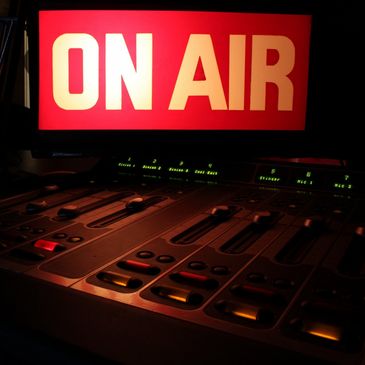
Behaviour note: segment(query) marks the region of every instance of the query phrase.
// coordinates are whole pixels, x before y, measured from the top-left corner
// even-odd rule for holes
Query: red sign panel
[[[311,16],[301,15],[176,11],[78,11],[41,11],[39,17],[40,36],[39,91],[39,129],[44,130],[305,130]]]

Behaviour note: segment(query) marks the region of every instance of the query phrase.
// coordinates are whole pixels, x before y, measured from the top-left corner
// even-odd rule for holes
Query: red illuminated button
[[[181,272],[174,273],[170,275],[170,278],[174,281],[192,285],[195,286],[202,287],[208,289],[212,289],[216,288],[219,284],[218,284],[217,280],[211,278],[205,275],[204,275],[193,273],[186,271],[179,271]]]
[[[41,240],[37,240],[34,244],[34,247],[42,249],[47,251],[54,252],[60,252],[66,249],[65,246],[62,245],[57,242],[40,239]]]
[[[143,262],[132,260],[124,260],[126,261],[122,261],[117,264],[120,268],[127,270],[141,273],[151,275],[155,275],[159,273],[161,269],[157,267]]]
[[[268,300],[272,302],[277,304],[281,304],[285,303],[285,298],[277,291],[262,287],[248,284],[236,284],[231,287],[232,293],[238,296],[243,297],[250,297],[267,301]]]

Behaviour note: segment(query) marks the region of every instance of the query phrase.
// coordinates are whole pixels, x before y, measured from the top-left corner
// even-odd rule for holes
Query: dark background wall
[[[0,0],[0,16],[4,16],[8,14],[10,0]]]

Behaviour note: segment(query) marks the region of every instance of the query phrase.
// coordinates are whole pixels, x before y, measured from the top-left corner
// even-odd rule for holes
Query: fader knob
[[[128,210],[137,211],[143,207],[144,199],[141,197],[136,197],[130,200],[126,203],[126,207]]]
[[[320,217],[313,217],[309,218],[306,218],[303,224],[304,227],[309,229],[316,230],[321,230],[323,229],[325,225],[325,221],[324,218]]]
[[[271,221],[273,217],[273,213],[267,210],[263,211],[260,211],[254,214],[253,219],[253,223],[260,224],[266,224],[270,222]]]
[[[74,218],[80,215],[80,210],[78,206],[76,205],[67,205],[60,209],[57,214],[61,217]]]
[[[210,213],[213,216],[219,216],[228,214],[230,211],[230,207],[226,205],[219,205],[221,206],[216,206],[213,208],[212,209]]]
[[[359,237],[365,238],[365,227],[362,226],[358,226],[355,230],[355,233],[357,236],[361,236]]]

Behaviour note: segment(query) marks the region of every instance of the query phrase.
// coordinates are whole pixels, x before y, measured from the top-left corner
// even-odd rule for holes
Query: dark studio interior
[[[353,0],[249,0],[208,3],[203,1],[57,0],[0,0],[0,364],[44,365],[49,364],[85,365],[190,364],[365,364],[365,165],[362,151],[364,114],[363,20],[360,3]]]

